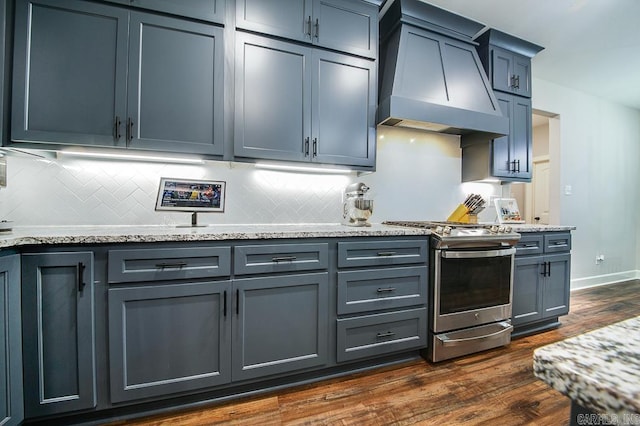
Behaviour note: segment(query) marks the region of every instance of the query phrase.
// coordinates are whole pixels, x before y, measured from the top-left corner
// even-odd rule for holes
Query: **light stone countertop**
[[[5,248],[28,245],[87,244],[146,242],[220,241],[225,240],[304,238],[341,237],[372,237],[430,235],[430,231],[424,229],[404,228],[375,224],[369,227],[351,227],[339,224],[239,224],[235,225],[211,225],[195,228],[158,225],[138,226],[54,226],[32,227],[14,227],[12,231],[0,233],[0,248]]]
[[[554,389],[567,396],[574,402],[595,413],[617,417],[620,421],[624,418],[640,419],[640,316],[534,350],[533,362],[534,374]]]
[[[509,224],[515,232],[521,233],[544,232],[548,232],[571,231],[576,229],[576,226],[562,225],[550,225],[528,224]]]

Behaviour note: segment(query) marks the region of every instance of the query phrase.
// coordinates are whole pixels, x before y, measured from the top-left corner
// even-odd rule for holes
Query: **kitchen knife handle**
[[[79,293],[82,293],[86,284],[84,281],[84,271],[86,267],[83,262],[79,262],[78,264],[77,273],[77,288]]]
[[[119,117],[120,116],[115,116],[114,123],[114,137],[115,141],[119,141],[121,137],[120,129],[121,121]]]

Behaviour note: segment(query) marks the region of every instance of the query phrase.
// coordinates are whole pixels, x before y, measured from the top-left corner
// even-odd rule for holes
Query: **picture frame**
[[[164,177],[160,179],[155,211],[171,211],[190,212],[194,213],[201,212],[224,212],[225,207],[226,187],[226,181],[173,178]]]
[[[525,223],[518,207],[517,200],[514,198],[498,198],[494,200],[498,221],[500,224],[505,223]]]

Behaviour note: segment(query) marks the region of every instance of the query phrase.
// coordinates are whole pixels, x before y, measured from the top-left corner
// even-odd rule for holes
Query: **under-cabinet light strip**
[[[96,158],[118,160],[135,161],[163,162],[168,163],[197,164],[204,164],[204,160],[196,158],[168,157],[160,156],[143,155],[133,154],[125,154],[79,151],[60,151],[57,153],[66,156],[70,156],[88,158]]]

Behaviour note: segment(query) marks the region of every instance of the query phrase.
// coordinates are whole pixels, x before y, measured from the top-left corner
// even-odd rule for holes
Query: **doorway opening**
[[[534,109],[532,117],[533,138],[532,157],[533,166],[532,171],[532,179],[530,183],[511,183],[511,196],[516,199],[526,222],[532,224],[560,224],[560,119],[559,115]]]

